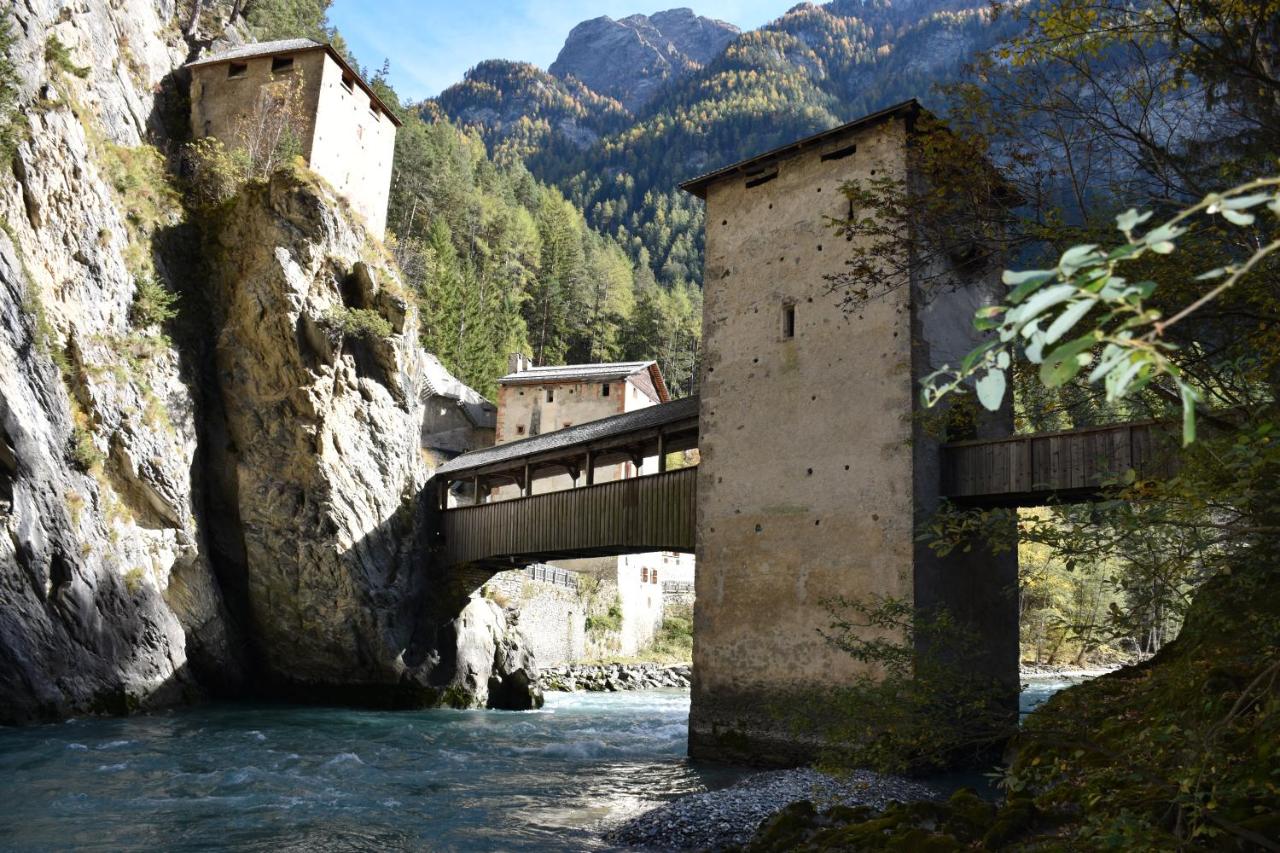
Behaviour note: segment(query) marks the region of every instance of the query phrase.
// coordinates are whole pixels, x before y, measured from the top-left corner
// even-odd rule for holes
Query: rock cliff
[[[741,32],[737,27],[726,22],[695,15],[689,8],[679,8],[648,16],[639,14],[616,20],[605,16],[586,21],[574,27],[549,71],[556,76],[575,78],[597,93],[618,99],[632,113],[644,106],[666,82],[699,68],[721,52]]]
[[[9,7],[17,79],[0,79],[16,96],[15,151],[0,173],[0,724],[98,712],[119,713],[253,690],[419,705],[439,702],[453,686],[471,703],[535,703],[536,688],[492,692],[489,681],[517,684],[534,666],[519,656],[519,633],[504,621],[495,628],[516,652],[492,655],[481,695],[457,669],[458,649],[472,640],[458,621],[469,591],[434,570],[416,548],[426,521],[417,494],[430,473],[421,451],[426,354],[417,347],[416,310],[400,293],[393,270],[329,191],[300,169],[246,189],[217,224],[188,213],[174,171],[185,115],[181,66],[195,50],[180,34],[171,0],[96,0],[75,4],[31,0]]]

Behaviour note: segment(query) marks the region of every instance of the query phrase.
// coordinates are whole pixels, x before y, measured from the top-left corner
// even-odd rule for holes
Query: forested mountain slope
[[[520,158],[535,176],[558,185],[585,213],[589,224],[617,238],[636,262],[647,262],[664,286],[701,282],[702,207],[677,189],[680,180],[910,97],[926,97],[933,85],[954,80],[971,57],[997,43],[1018,25],[992,14],[988,5],[970,0],[925,0],[897,4],[836,0],[825,5],[801,4],[761,29],[740,35],[708,63],[683,75],[667,75],[658,92],[632,114],[603,103],[574,77],[566,80],[507,63],[484,63],[438,98],[439,109],[459,123],[477,130],[498,159]]]

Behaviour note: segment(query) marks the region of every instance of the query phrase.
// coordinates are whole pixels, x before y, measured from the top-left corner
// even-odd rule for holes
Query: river
[[[531,712],[450,711],[388,712],[312,707],[222,704],[120,719],[86,719],[0,732],[0,849],[22,851],[65,849],[113,851],[230,849],[262,851],[439,850],[603,850],[596,828],[678,796],[729,785],[748,770],[695,765],[685,760],[688,690],[594,694],[549,694],[545,709]],[[1069,683],[1066,679],[1042,679],[1024,694],[1024,708]]]

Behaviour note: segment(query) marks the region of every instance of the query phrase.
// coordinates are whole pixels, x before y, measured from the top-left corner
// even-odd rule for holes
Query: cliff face
[[[183,56],[181,43],[161,39],[173,9],[135,0],[110,13],[105,2],[84,4],[75,11],[47,1],[12,6],[25,136],[0,178],[0,371],[0,696],[0,722],[47,718],[95,710],[121,710],[193,698],[206,686],[234,687],[240,678],[221,595],[206,554],[196,467],[198,406],[179,352],[135,310],[140,284],[151,269],[151,239],[174,223],[175,210],[153,199],[146,206],[155,219],[139,225],[137,201],[117,189],[129,168],[121,159],[137,150],[156,111],[164,79]]]
[[[250,690],[405,704],[534,704],[537,687],[490,692],[491,684],[518,686],[536,672],[531,661],[497,643],[488,660],[463,673],[457,664],[473,637],[460,615],[470,590],[433,570],[421,541],[428,520],[418,494],[430,473],[422,454],[425,353],[417,347],[417,315],[380,251],[329,190],[301,167],[245,189],[215,221],[186,211],[172,164],[180,142],[165,132],[186,122],[179,68],[189,54],[167,0],[93,0],[70,9],[48,0],[33,0],[14,8],[21,137],[11,167],[0,168],[0,599],[0,724],[153,707]],[[520,648],[519,634],[498,613],[481,632]]]
[[[615,98],[633,112],[645,105],[667,81],[682,76],[706,63],[721,52],[741,32],[738,28],[726,22],[695,15],[689,8],[679,8],[648,16],[639,14],[618,20],[603,16],[574,26],[556,60],[548,69],[553,75],[576,78],[595,92]]]

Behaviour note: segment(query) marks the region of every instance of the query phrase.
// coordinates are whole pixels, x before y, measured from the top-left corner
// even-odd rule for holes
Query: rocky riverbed
[[[622,845],[661,850],[715,849],[742,844],[750,839],[762,821],[794,802],[810,800],[822,811],[838,805],[863,805],[881,809],[893,801],[904,802],[938,798],[938,793],[923,785],[900,778],[866,771],[857,771],[844,778],[837,778],[807,768],[755,774],[727,788],[683,797],[639,815],[606,832],[607,840]]]
[[[571,692],[576,691],[612,692],[630,690],[689,687],[691,682],[691,668],[689,664],[668,665],[653,663],[615,664],[594,665],[574,664],[547,667],[542,669],[542,687],[546,690]]]

